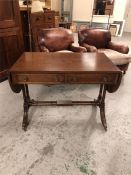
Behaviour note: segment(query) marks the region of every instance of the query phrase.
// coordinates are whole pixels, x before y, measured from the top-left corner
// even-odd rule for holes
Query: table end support
[[[29,94],[28,85],[23,85],[22,92],[23,92],[24,104],[24,112],[22,125],[22,129],[25,131],[27,131],[27,128],[29,124],[28,113],[30,105],[30,98]]]
[[[106,132],[107,130],[107,124],[105,114],[105,104],[102,104],[100,107],[100,111],[101,121],[104,128]]]
[[[99,94],[97,99],[97,103],[100,109],[100,113],[101,121],[105,131],[107,131],[107,124],[105,114],[105,103],[106,89],[106,85],[102,84],[101,83],[100,88]]]

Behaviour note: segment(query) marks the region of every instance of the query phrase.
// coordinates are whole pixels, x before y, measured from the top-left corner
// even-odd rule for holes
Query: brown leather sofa
[[[128,55],[129,49],[129,47],[123,44],[117,43],[111,41],[111,33],[109,30],[98,28],[91,28],[87,29],[84,29],[79,31],[78,34],[78,39],[79,45],[85,47],[87,50],[87,52],[104,52],[107,57],[116,65],[125,73],[127,69],[129,64],[131,61],[131,55]]]
[[[84,47],[78,46],[78,47],[73,45],[74,41],[73,32],[72,34],[71,30],[63,28],[52,28],[48,29],[40,29],[38,33],[38,42],[39,50],[43,52],[55,52],[59,51],[74,52],[86,52],[86,49]]]

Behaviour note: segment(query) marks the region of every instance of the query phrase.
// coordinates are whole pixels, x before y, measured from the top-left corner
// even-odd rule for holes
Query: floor
[[[100,121],[100,116],[99,111],[96,107],[88,106],[58,107],[35,107],[30,109],[30,124],[26,133],[21,128],[23,109],[23,103],[22,94],[16,94],[12,92],[7,81],[0,84],[0,175],[85,175],[83,174],[92,175],[131,175],[131,80],[131,66],[130,66],[127,73],[123,78],[119,90],[111,94],[107,93],[106,98],[106,115],[108,127],[108,131],[105,132]],[[53,86],[49,87],[42,85],[37,85],[33,86],[30,86],[30,93],[33,98],[43,99],[88,99],[97,97],[99,87],[95,85],[79,85]],[[131,34],[126,34],[121,38],[114,38],[114,40],[122,41],[131,45]]]

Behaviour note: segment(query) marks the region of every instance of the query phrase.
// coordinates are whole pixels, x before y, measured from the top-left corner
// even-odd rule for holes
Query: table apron
[[[15,84],[69,84],[87,84],[85,83],[94,84],[116,84],[118,79],[119,74],[117,73],[79,73],[81,74],[70,73],[66,74],[62,73],[56,74],[58,73],[47,73],[37,74],[29,73],[31,74],[12,73],[12,82]]]

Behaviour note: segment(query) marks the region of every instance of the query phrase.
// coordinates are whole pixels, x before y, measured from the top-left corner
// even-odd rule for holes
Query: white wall
[[[125,12],[126,6],[126,4],[127,0],[115,0],[114,8],[113,19],[116,20],[120,20],[124,19]]]
[[[51,0],[51,9],[57,11],[59,11],[60,13],[61,9],[61,0]],[[65,11],[69,11],[70,9],[70,0],[65,0],[64,3],[64,9]]]
[[[125,21],[126,19],[124,30],[126,32],[131,32],[131,0],[127,0],[127,2],[125,14]]]
[[[74,0],[73,9],[73,20],[76,21],[90,21],[93,7],[94,0]],[[113,16],[112,15],[111,20],[123,20],[124,18],[125,11],[126,5],[126,1],[128,0],[115,0]],[[98,18],[98,16],[93,19],[96,21],[101,21],[106,22],[107,20],[107,16],[103,17],[105,16],[99,16]]]
[[[74,0],[73,3],[73,20],[76,21],[90,21],[92,12],[93,4],[93,0]]]
[[[51,9],[56,11],[60,11],[60,8],[61,4],[60,0],[51,0]]]
[[[94,0],[73,0],[73,21],[91,21],[92,11],[93,8]],[[125,12],[127,7],[127,1],[131,1],[129,0],[115,0],[114,7],[113,15],[111,16],[110,21],[119,21],[123,20],[125,16]],[[108,18],[108,16],[104,16],[102,15],[96,16],[96,14],[94,18],[93,16],[93,21],[98,22],[107,22]],[[58,11],[60,11],[60,5],[61,0],[51,0],[52,2],[52,9]],[[68,5],[70,4],[69,2],[68,4],[69,0],[65,0],[65,10],[67,10],[69,9]]]
[[[70,11],[70,0],[65,0],[64,3],[64,10],[66,11]]]

